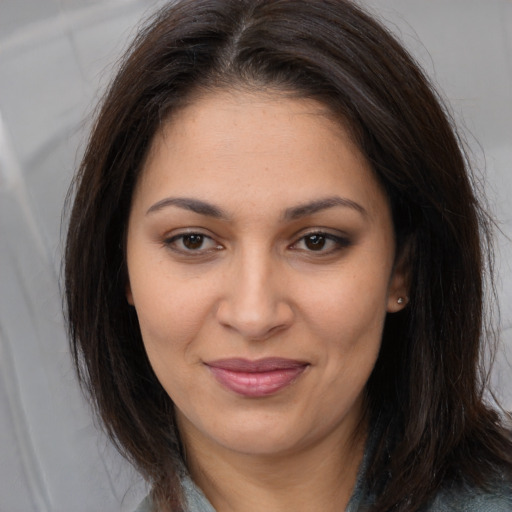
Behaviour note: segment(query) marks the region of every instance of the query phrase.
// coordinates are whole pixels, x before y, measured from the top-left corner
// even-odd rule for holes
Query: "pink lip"
[[[238,394],[249,397],[262,397],[274,394],[294,382],[307,367],[309,363],[281,358],[267,358],[253,361],[237,358],[212,361],[206,363],[213,375],[219,383],[228,389]]]

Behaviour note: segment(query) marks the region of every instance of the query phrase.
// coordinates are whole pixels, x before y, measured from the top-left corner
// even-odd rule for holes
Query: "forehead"
[[[283,203],[304,202],[315,196],[325,196],[334,191],[355,196],[372,206],[376,195],[384,196],[369,164],[358,148],[346,127],[333,119],[332,114],[321,104],[315,100],[293,98],[284,94],[231,91],[221,91],[200,96],[174,113],[154,137],[135,195],[148,194],[156,201],[159,195],[166,193],[206,196],[234,202],[236,198],[255,201],[278,193]]]

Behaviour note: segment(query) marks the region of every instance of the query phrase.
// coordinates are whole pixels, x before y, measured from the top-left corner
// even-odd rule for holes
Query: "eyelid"
[[[166,248],[176,253],[190,257],[198,257],[207,255],[222,249],[224,248],[222,244],[217,241],[211,234],[207,234],[202,228],[187,228],[178,232],[169,233],[162,237],[162,245]],[[195,250],[193,249],[179,248],[172,245],[181,238],[188,236],[195,235],[202,236],[204,240],[210,240],[214,245],[213,247],[209,247],[205,249],[201,248]]]
[[[298,234],[297,235],[294,242],[289,246],[292,250],[300,250],[314,255],[315,254],[319,256],[328,255],[348,247],[353,244],[352,238],[345,233],[337,232],[336,234],[328,230],[320,228],[314,228]],[[335,243],[337,246],[328,250],[319,250],[317,251],[305,249],[299,249],[295,247],[302,241],[309,236],[314,236],[314,235],[326,237],[324,238]]]
[[[207,256],[225,248],[223,244],[217,241],[217,237],[208,232],[203,228],[187,227],[164,235],[161,239],[162,246],[178,254],[189,257],[196,257]],[[344,232],[336,231],[334,234],[330,229],[322,228],[308,228],[310,229],[300,231],[293,236],[294,241],[288,245],[289,249],[295,251],[318,257],[325,256],[335,253],[348,247],[353,243],[352,237]],[[203,237],[209,247],[195,249],[179,248],[175,243],[188,235],[197,235]],[[323,247],[317,250],[297,247],[309,236],[316,236],[314,235],[323,237],[334,246],[326,249]]]

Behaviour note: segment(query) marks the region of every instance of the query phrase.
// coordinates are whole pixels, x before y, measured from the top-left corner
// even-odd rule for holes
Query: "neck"
[[[292,510],[299,512],[328,511],[338,512],[346,508],[355,486],[359,467],[363,457],[366,435],[366,428],[360,428],[361,433],[354,435],[354,430],[343,435],[336,431],[332,436],[293,452],[268,455],[257,455],[232,452],[215,445],[201,446],[202,440],[190,438],[184,440],[187,447],[187,462],[191,476],[210,501],[217,512],[261,512],[265,511],[282,512]]]

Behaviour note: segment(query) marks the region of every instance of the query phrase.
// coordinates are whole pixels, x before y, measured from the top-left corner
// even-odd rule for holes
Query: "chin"
[[[271,432],[266,428],[260,430],[242,431],[233,432],[233,435],[225,435],[217,440],[218,443],[223,445],[225,449],[242,454],[253,456],[275,456],[290,451],[304,443],[300,436],[296,437],[291,433],[281,434],[275,431]]]
[[[180,413],[178,423],[185,443],[195,441],[214,450],[229,451],[247,455],[271,456],[291,450],[296,446],[304,444],[309,436],[306,430],[297,431],[297,426],[301,425],[300,418],[283,418],[284,415],[261,411],[237,411],[233,414],[224,414],[215,418],[211,417],[209,422],[203,415],[200,421],[194,421],[193,417],[186,418]]]

